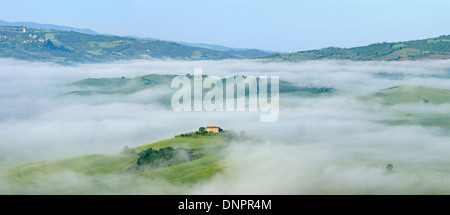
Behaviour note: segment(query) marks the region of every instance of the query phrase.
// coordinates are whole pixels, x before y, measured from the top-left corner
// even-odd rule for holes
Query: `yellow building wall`
[[[210,127],[208,128],[207,126],[206,131],[208,132],[215,133],[219,133],[219,128],[215,127]]]

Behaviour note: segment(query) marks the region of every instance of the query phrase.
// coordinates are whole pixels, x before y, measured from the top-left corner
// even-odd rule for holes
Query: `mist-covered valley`
[[[0,137],[0,194],[282,194],[450,194],[450,155],[450,122],[450,60],[440,60],[395,62],[309,61],[295,63],[257,60],[186,61],[164,60],[139,60],[97,64],[83,64],[68,66],[49,63],[29,62],[0,58]],[[312,95],[280,94],[280,115],[276,122],[260,123],[261,112],[176,112],[159,101],[163,98],[170,98],[174,92],[163,86],[144,88],[131,92],[79,94],[73,93],[91,89],[70,84],[80,80],[107,78],[123,78],[133,79],[150,74],[169,75],[193,74],[194,68],[202,68],[204,74],[222,77],[238,75],[253,76],[276,76],[299,87],[336,89],[333,93]],[[218,147],[205,152],[203,158],[182,164],[129,175],[117,169],[126,169],[135,164],[135,157],[120,154],[124,147],[135,148],[157,142],[152,148],[171,146],[175,147],[186,139],[171,139],[176,135],[193,131],[208,125],[216,125],[246,137],[225,140],[212,138],[202,139],[200,150],[210,145]],[[394,165],[391,171],[386,168],[388,164]]]

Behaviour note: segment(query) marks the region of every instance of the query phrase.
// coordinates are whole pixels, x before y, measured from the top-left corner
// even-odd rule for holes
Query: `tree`
[[[199,130],[200,133],[203,133],[205,131],[205,127],[200,127]]]
[[[130,148],[127,146],[125,146],[121,153],[124,154],[128,154],[126,155],[131,154],[135,154],[135,150],[131,148]]]
[[[205,128],[206,127],[200,127],[198,133],[198,135],[204,135],[208,134],[208,133]]]
[[[386,168],[388,171],[393,171],[393,167],[394,168],[392,164],[388,164]]]

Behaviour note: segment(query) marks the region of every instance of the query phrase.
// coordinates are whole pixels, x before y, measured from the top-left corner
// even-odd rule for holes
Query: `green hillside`
[[[151,74],[134,78],[127,78],[123,77],[117,78],[90,78],[77,81],[70,83],[69,86],[74,86],[79,88],[79,90],[70,92],[69,94],[80,95],[105,94],[128,94],[155,87],[165,87],[172,92],[175,89],[169,89],[173,78],[177,75],[168,75]],[[331,94],[335,92],[335,88],[319,87],[300,87],[288,81],[280,80],[279,85],[279,90],[280,94],[302,95],[305,96]],[[222,79],[222,83],[225,91],[226,83],[226,79]],[[188,74],[188,76],[191,80],[194,77]],[[204,89],[204,94],[209,91],[208,89]],[[270,91],[270,82],[268,86],[268,91]],[[250,93],[246,90],[246,96]],[[256,82],[260,82],[258,78]]]
[[[391,105],[413,103],[437,104],[450,103],[450,91],[442,89],[431,88],[419,86],[397,86],[387,89],[383,90],[367,95],[360,97],[363,100],[369,102],[375,102],[386,105]]]
[[[10,167],[4,167],[0,173],[0,181],[12,183],[24,188],[24,192],[0,190],[0,194],[91,194],[114,193],[130,193],[130,190],[138,190],[144,187],[148,188],[161,186],[160,181],[174,185],[180,184],[187,185],[209,179],[210,177],[224,169],[226,164],[222,162],[223,157],[222,150],[226,146],[237,137],[232,132],[225,135],[211,135],[191,137],[178,137],[131,149],[118,154],[104,155],[88,155],[58,160],[48,161],[32,162]],[[151,148],[155,150],[162,149],[167,147],[190,150],[195,154],[200,155],[196,159],[175,163],[175,165],[163,166],[159,168],[141,169],[136,169],[140,152]],[[78,186],[71,183],[58,180],[58,177],[65,177],[65,174],[82,176],[90,178],[89,185]],[[52,180],[41,180],[48,177]],[[56,178],[53,176],[62,174]],[[0,188],[6,189],[2,185]]]
[[[383,60],[387,61],[410,60],[437,59],[446,59],[450,58],[450,35],[445,35],[435,38],[393,43],[376,43],[366,46],[350,48],[341,48],[333,47],[316,50],[302,51],[290,54],[279,54],[268,57],[269,59],[294,61],[313,60],[325,59],[348,60],[360,61]]]
[[[65,31],[37,29],[22,27],[0,26],[0,57],[7,58],[15,58],[25,60],[32,60],[49,61],[61,63],[82,62],[101,62],[117,60],[136,59],[145,57],[160,58],[170,58],[182,60],[231,59],[254,58],[267,56],[271,54],[256,50],[241,50],[220,51],[209,49],[178,44],[179,43],[155,40],[142,40],[125,37],[87,34],[70,31]]]
[[[396,105],[433,105],[450,104],[450,91],[442,89],[424,87],[420,86],[397,86],[359,97],[363,101],[373,104],[373,103],[382,104],[387,106]],[[450,117],[447,112],[432,112],[420,108],[416,110],[401,111],[397,110],[394,119],[379,121],[392,126],[405,125],[413,125],[431,127],[437,127],[450,130]]]
[[[0,26],[0,57],[27,60],[49,61],[60,63],[89,62],[102,62],[118,60],[137,59],[146,57],[157,58],[169,58],[181,60],[208,60],[262,58],[276,60],[300,61],[305,60],[332,59],[361,61],[380,60],[394,61],[399,60],[449,59],[450,55],[450,36],[446,35],[435,38],[393,43],[378,43],[360,47],[348,48],[339,48],[333,47],[316,50],[302,51],[290,54],[274,54],[258,50],[251,49],[222,51],[172,42],[157,40],[148,40],[125,37],[88,34],[78,32],[27,28],[19,26]]]
[[[181,60],[208,60],[262,58],[276,60],[300,61],[305,60],[332,59],[361,61],[380,60],[394,61],[399,60],[446,59],[450,58],[450,36],[446,35],[435,38],[393,43],[378,43],[360,47],[348,48],[339,48],[333,47],[316,50],[302,51],[290,54],[274,54],[258,50],[229,50],[223,51],[158,40],[148,40],[125,37],[88,34],[77,32],[27,28],[18,26],[0,26],[0,57],[7,58],[15,58],[25,60],[33,60],[48,61],[60,63],[89,62],[101,62],[117,60],[136,59],[147,57],[158,58],[169,58]]]
[[[90,78],[77,81],[68,84],[68,86],[72,86],[77,88],[78,90],[70,92],[67,94],[76,95],[84,95],[107,94],[129,94],[156,87],[165,87],[171,91],[170,86],[171,82],[175,75],[165,75],[152,74],[133,78],[127,78],[123,77],[113,78]]]
[[[413,125],[431,127],[435,127],[442,128],[448,130],[450,130],[450,117],[446,114],[442,114],[428,113],[423,112],[419,113],[405,113],[399,114],[398,119],[388,120],[384,120],[380,122],[393,126],[404,125]]]

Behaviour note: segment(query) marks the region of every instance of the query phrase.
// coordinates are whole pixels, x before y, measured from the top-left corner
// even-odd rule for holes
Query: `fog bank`
[[[425,127],[416,125],[391,126],[380,121],[397,119],[400,113],[429,113],[450,114],[450,105],[408,104],[387,107],[362,102],[358,96],[395,86],[416,85],[450,90],[450,78],[445,78],[450,72],[450,60],[402,62],[310,61],[297,63],[244,60],[202,61],[147,60],[125,61],[106,64],[85,64],[73,66],[63,66],[49,63],[25,62],[8,59],[0,59],[0,156],[0,163],[55,159],[87,154],[102,154],[119,153],[124,146],[135,147],[170,138],[177,134],[196,130],[199,126],[216,125],[238,132],[243,131],[253,138],[262,140],[260,144],[234,143],[224,151],[226,159],[222,162],[227,168],[209,180],[191,186],[171,185],[164,181],[149,182],[127,176],[128,183],[139,184],[139,189],[127,189],[127,193],[212,194],[414,194],[448,193],[450,152],[450,138],[446,129],[438,126]],[[73,89],[66,84],[84,78],[126,77],[131,78],[148,74],[193,74],[193,69],[202,67],[204,74],[222,77],[233,75],[276,75],[299,86],[316,87],[333,87],[339,92],[332,96],[283,98],[278,121],[271,123],[260,123],[260,112],[176,112],[155,102],[161,96],[171,96],[163,89],[150,89],[127,95],[64,96]],[[117,176],[105,176],[110,183],[98,189],[97,178],[67,171],[51,176],[47,175],[41,180],[77,187],[91,188],[99,193],[122,193],[113,188],[124,178]],[[0,193],[26,193],[34,188],[18,187],[12,181],[0,181]],[[375,75],[380,74],[403,74],[401,79],[386,78]],[[388,163],[394,164],[394,172],[388,173],[385,168]]]

